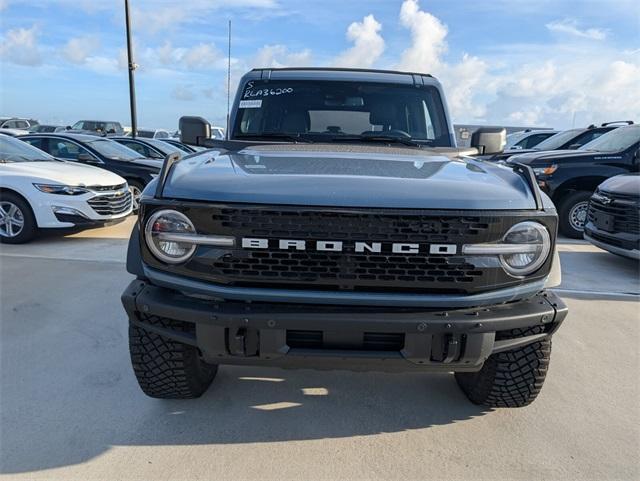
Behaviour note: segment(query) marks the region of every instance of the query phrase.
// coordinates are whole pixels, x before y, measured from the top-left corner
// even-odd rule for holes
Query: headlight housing
[[[62,195],[81,195],[90,192],[89,189],[83,187],[63,185],[51,184],[40,184],[34,183],[34,187],[35,187],[42,192],[53,194]]]
[[[155,257],[164,262],[171,264],[176,264],[184,262],[192,256],[196,249],[196,245],[191,242],[181,242],[174,239],[179,238],[180,235],[190,236],[196,234],[196,230],[189,218],[180,212],[173,210],[161,210],[154,213],[148,220],[145,227],[145,239],[147,245]],[[166,237],[173,237],[173,239],[167,239]]]
[[[538,168],[533,168],[534,173],[537,175],[550,175],[554,173],[557,169],[559,167],[555,164],[549,166]]]
[[[498,255],[503,268],[507,273],[515,277],[522,277],[534,273],[544,264],[548,257],[551,249],[551,239],[547,228],[538,222],[526,221],[517,224],[510,228],[499,243],[476,244],[463,246],[463,254],[472,255]]]

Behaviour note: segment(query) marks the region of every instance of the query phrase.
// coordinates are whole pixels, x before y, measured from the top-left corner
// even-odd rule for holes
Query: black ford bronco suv
[[[532,402],[541,389],[549,364],[552,336],[568,313],[564,303],[547,288],[559,284],[559,259],[554,250],[558,218],[550,199],[538,189],[532,170],[520,165],[505,166],[474,159],[471,155],[497,153],[504,147],[505,130],[487,129],[474,133],[472,149],[457,149],[441,85],[430,75],[386,71],[300,68],[254,70],[242,77],[231,114],[227,140],[211,140],[209,123],[198,117],[183,117],[179,123],[183,142],[209,149],[183,157],[167,156],[161,174],[146,188],[141,199],[139,220],[130,241],[126,268],[137,277],[121,296],[130,322],[130,349],[134,372],[144,393],[157,398],[190,398],[200,396],[210,385],[220,364],[257,365],[290,368],[455,372],[456,381],[472,402],[490,406],[519,407]]]

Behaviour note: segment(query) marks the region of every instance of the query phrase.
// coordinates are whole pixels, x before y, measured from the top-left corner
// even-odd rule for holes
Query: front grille
[[[597,197],[593,197],[590,201],[588,215],[588,220],[600,228],[603,223],[598,221],[599,216],[603,214],[610,217],[612,221],[607,226],[607,231],[634,234],[640,234],[640,205],[637,198],[635,200],[628,196],[620,196],[616,194],[602,193],[612,200],[607,204],[602,203]]]
[[[316,349],[352,349],[366,351],[399,351],[403,349],[404,345],[405,337],[404,333],[368,332],[359,333],[356,335],[351,334],[343,335],[337,334],[330,338],[326,332],[314,330],[287,330],[286,335],[286,339],[287,345],[291,348]]]
[[[371,286],[379,286],[382,282],[395,284],[406,290],[416,283],[470,283],[482,276],[483,272],[475,266],[465,261],[464,257],[454,256],[450,257],[414,255],[359,255],[347,252],[335,253],[283,252],[248,252],[246,256],[240,257],[229,255],[213,263],[213,267],[227,277],[245,281],[252,278],[268,279],[276,283],[280,280],[294,280],[307,283],[330,283],[336,286],[345,287],[355,283],[362,287]]]
[[[188,263],[168,266],[159,262],[149,251],[144,252],[144,261],[151,266],[180,275],[229,286],[303,290],[458,294],[486,291],[518,284],[545,276],[549,271],[550,260],[534,275],[526,279],[514,278],[505,273],[497,257],[473,257],[461,255],[462,245],[499,241],[511,226],[521,221],[536,219],[545,224],[554,237],[557,217],[551,213],[538,212],[481,211],[470,215],[468,211],[444,211],[397,209],[351,209],[287,206],[242,206],[189,203],[175,206],[192,220],[198,232],[205,235],[234,236],[237,246],[229,248],[200,246]],[[253,249],[241,247],[241,238],[269,239],[268,248]],[[278,249],[278,240],[291,239],[306,242],[306,250]],[[394,253],[390,247],[395,243],[420,244],[419,253]],[[317,251],[315,241],[342,241],[342,251]],[[431,253],[429,247],[434,244],[455,245],[455,254]],[[357,242],[382,244],[382,252],[356,251]],[[145,217],[164,204],[143,213]]]
[[[274,238],[290,238],[312,240],[328,239],[335,240],[359,240],[401,242],[452,242],[457,239],[469,239],[477,237],[488,230],[490,223],[480,217],[426,217],[417,215],[357,213],[326,211],[307,211],[231,209],[222,209],[219,214],[215,214],[211,217],[224,228],[232,232]]]
[[[116,193],[96,196],[88,200],[87,202],[96,213],[100,215],[116,215],[121,214],[129,210],[131,206],[132,198],[131,194],[128,190],[123,193]]]
[[[123,182],[123,184],[108,186],[92,186],[86,187],[89,189],[96,192],[102,192],[115,191],[120,190],[125,188],[127,184]]]

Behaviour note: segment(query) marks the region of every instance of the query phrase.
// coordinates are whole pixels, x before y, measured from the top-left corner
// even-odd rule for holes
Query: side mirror
[[[93,164],[97,164],[102,163],[90,154],[86,153],[80,153],[79,155],[78,153],[77,161],[82,163]]]
[[[72,127],[68,125],[65,127],[65,130],[72,130]]]
[[[189,145],[202,145],[203,141],[211,138],[211,126],[207,120],[201,117],[191,116],[184,116],[179,119],[180,141]]]
[[[497,127],[483,127],[473,132],[471,139],[471,147],[478,149],[479,155],[491,155],[503,152],[506,144],[506,129]]]
[[[637,149],[634,155],[632,160],[632,164],[636,171],[640,169],[640,148],[638,149]]]

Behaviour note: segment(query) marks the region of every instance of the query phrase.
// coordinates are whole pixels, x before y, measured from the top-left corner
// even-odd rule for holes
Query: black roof
[[[74,133],[64,132],[50,132],[46,133],[44,132],[42,133],[30,133],[20,137],[24,137],[22,138],[37,137],[68,138],[72,140],[75,140],[83,142],[88,142],[99,139],[111,139],[108,137],[104,137],[95,135],[87,134]]]
[[[431,74],[416,72],[399,71],[393,70],[376,69],[354,68],[326,67],[283,67],[281,68],[255,68],[251,71],[261,71],[265,70],[278,71],[320,71],[318,72],[327,71],[350,72],[360,72],[373,73],[392,74],[417,75],[430,77],[434,78]]]

